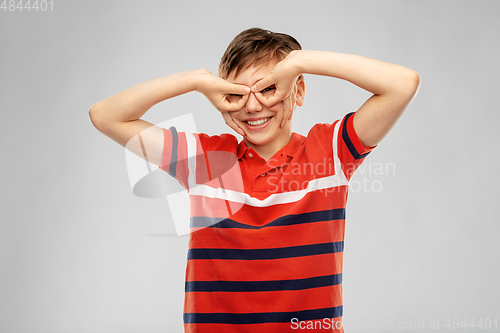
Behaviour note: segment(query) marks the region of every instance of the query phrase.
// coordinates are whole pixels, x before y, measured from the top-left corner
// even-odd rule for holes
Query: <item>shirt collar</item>
[[[281,149],[283,153],[290,157],[293,157],[299,148],[303,143],[305,141],[305,137],[297,133],[293,132],[290,141]],[[244,140],[241,140],[238,146],[237,151],[237,159],[241,159],[250,148],[245,144]]]

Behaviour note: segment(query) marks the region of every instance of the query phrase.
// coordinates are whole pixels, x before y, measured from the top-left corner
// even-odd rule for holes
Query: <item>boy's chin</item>
[[[247,134],[247,136],[243,138],[245,142],[246,143],[248,144],[249,143],[256,146],[261,146],[266,144],[270,142],[264,138],[255,138],[250,135]]]
[[[244,141],[248,143],[250,143],[254,145],[262,145],[265,143],[261,141],[263,140],[258,140],[247,135],[247,136],[243,138]]]

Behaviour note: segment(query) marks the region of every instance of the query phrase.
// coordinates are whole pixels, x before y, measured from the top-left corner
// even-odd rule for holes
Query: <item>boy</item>
[[[303,50],[293,37],[256,28],[242,31],[230,44],[221,60],[218,77],[203,69],[174,74],[140,84],[108,98],[92,106],[89,112],[92,121],[98,130],[173,176],[190,191],[192,231],[189,242],[184,311],[185,332],[293,332],[299,329],[342,332],[342,273],[345,212],[349,181],[357,167],[390,130],[412,100],[419,87],[419,75],[411,69],[359,56],[330,52]],[[304,105],[305,85],[302,73],[330,76],[346,80],[374,94],[357,110],[332,123],[316,124],[305,137],[291,131],[291,121],[295,107]],[[199,91],[221,112],[226,124],[244,137],[240,143],[232,134],[213,135],[177,132],[175,128],[159,128],[139,118],[152,106],[162,101],[191,91]],[[213,152],[235,156],[233,163],[210,157]],[[138,135],[140,144],[129,143]]]

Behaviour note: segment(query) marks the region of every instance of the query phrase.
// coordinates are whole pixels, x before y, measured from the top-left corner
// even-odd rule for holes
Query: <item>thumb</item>
[[[262,90],[275,83],[275,82],[272,71],[269,75],[257,82],[252,86],[251,91],[254,92],[259,92]]]

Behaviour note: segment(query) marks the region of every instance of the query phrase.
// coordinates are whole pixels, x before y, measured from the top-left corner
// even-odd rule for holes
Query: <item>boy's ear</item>
[[[305,92],[305,83],[303,79],[300,79],[297,83],[296,99],[296,103],[298,106],[302,106],[304,104]]]

